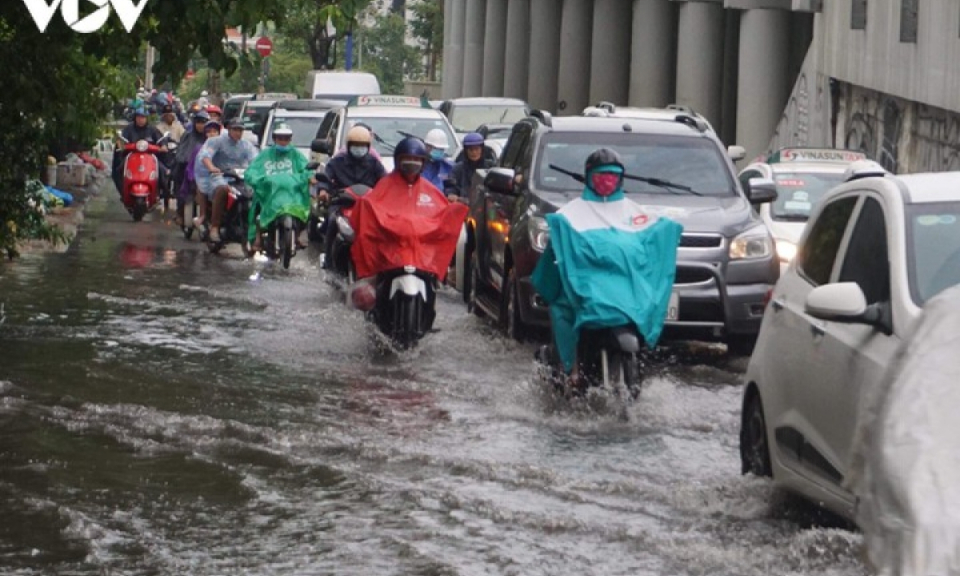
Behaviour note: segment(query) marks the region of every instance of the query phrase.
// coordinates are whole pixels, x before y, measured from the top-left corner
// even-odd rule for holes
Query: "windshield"
[[[770,205],[771,215],[774,220],[793,221],[803,222],[809,219],[812,210],[819,202],[825,193],[843,181],[843,173],[819,173],[807,172],[789,173],[783,172],[774,175],[778,194],[777,200]]]
[[[270,132],[263,141],[266,144],[272,144],[272,132],[278,124],[286,124],[291,128],[294,134],[292,145],[299,148],[309,148],[317,132],[320,125],[323,120],[323,116],[309,117],[288,117],[276,116],[271,126]]]
[[[735,194],[734,180],[720,149],[714,141],[706,138],[645,134],[615,133],[553,133],[545,136],[541,144],[535,177],[538,187],[545,190],[563,191],[582,190],[583,186],[571,177],[549,168],[550,163],[582,175],[587,156],[599,148],[606,147],[616,150],[620,155],[628,174],[648,178],[655,178],[691,188],[696,194],[714,196],[729,196]],[[626,193],[667,194],[684,194],[685,192],[672,188],[627,179],[624,186]]]
[[[910,267],[909,273],[911,293],[914,301],[919,306],[943,290],[960,283],[960,203],[946,203],[915,204],[907,207],[907,232]]]
[[[473,131],[485,124],[514,124],[527,116],[527,109],[525,105],[498,105],[480,106],[472,105],[468,106],[457,105],[452,108],[450,120],[457,132],[468,132]]]
[[[247,106],[244,111],[242,121],[246,130],[252,130],[260,127],[265,120],[270,111],[270,107],[257,107]]]
[[[345,133],[360,121],[372,129],[374,136],[374,148],[382,155],[392,155],[396,144],[408,134],[424,139],[429,131],[436,128],[442,129],[446,133],[449,146],[445,152],[448,156],[454,157],[459,148],[459,142],[447,124],[441,117],[431,118],[375,117],[351,116],[348,120]]]

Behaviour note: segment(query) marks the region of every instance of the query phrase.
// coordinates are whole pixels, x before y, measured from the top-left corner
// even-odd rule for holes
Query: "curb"
[[[72,186],[56,187],[73,195],[74,201],[71,206],[51,209],[46,213],[45,218],[48,223],[59,227],[67,237],[66,243],[57,244],[44,240],[33,239],[22,242],[18,247],[21,255],[43,253],[63,253],[68,250],[76,238],[80,227],[84,219],[84,212],[90,200],[96,197],[106,188],[110,185],[109,172],[105,176],[92,179],[91,183],[84,187]]]

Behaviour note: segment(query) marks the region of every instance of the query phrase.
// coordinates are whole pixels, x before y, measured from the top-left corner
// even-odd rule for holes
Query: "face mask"
[[[433,150],[430,154],[432,159],[436,161],[438,161],[444,158],[444,152],[441,150]]]
[[[359,159],[365,157],[368,153],[368,147],[364,146],[349,146],[349,153],[355,158]]]
[[[275,150],[278,152],[284,153],[289,151],[291,146],[287,145],[281,145],[277,144],[276,146],[275,144]]]
[[[598,172],[591,175],[591,187],[595,193],[602,197],[606,197],[616,192],[620,185],[621,175],[616,173],[606,172]]]
[[[405,160],[400,163],[400,169],[402,173],[406,176],[414,176],[418,175],[422,171],[423,165],[422,161],[416,160]]]

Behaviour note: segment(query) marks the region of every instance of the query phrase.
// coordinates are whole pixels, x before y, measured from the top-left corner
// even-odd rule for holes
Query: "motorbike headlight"
[[[145,140],[141,140],[136,143],[136,150],[139,152],[144,153],[142,152],[147,152],[149,148],[149,143]]]
[[[350,224],[348,219],[342,215],[337,218],[337,224],[341,234],[349,241],[353,241],[355,236],[355,232]]]
[[[549,228],[545,219],[541,217],[533,216],[529,218],[528,232],[529,231],[531,245],[537,251],[542,252],[546,249],[549,239]]]
[[[795,243],[788,240],[781,239],[777,239],[775,243],[776,245],[776,251],[779,259],[784,263],[788,263],[794,259],[797,253],[797,246]]]
[[[731,242],[729,250],[729,256],[731,260],[752,259],[764,258],[769,256],[774,252],[773,241],[766,229],[761,227],[752,229],[740,234]]]

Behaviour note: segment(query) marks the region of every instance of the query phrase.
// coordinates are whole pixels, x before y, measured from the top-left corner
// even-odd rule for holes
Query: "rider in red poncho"
[[[350,252],[358,278],[365,278],[386,271],[412,266],[435,275],[442,283],[453,255],[468,208],[462,204],[449,202],[441,191],[420,175],[428,157],[424,143],[418,138],[409,137],[399,142],[394,151],[395,167],[393,172],[382,178],[372,191],[360,199],[349,223],[357,233]]]

